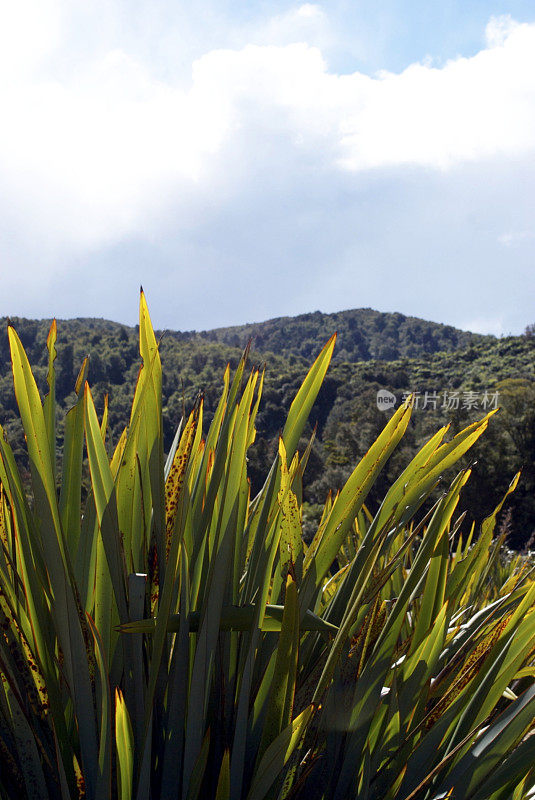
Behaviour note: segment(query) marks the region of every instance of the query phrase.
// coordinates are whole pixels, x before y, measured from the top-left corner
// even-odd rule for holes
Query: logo
[[[396,396],[388,390],[382,389],[377,392],[377,406],[379,410],[387,410],[395,405],[396,401]]]

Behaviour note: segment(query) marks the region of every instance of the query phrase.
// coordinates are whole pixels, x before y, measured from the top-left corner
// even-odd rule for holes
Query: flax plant
[[[160,352],[142,293],[139,324],[141,365],[129,422],[111,454],[106,449],[107,410],[99,420],[87,380],[88,362],[83,363],[76,384],[76,401],[66,417],[60,467],[56,476],[55,323],[48,337],[48,393],[43,403],[22,345],[13,327],[9,329],[15,393],[26,438],[31,475],[31,489],[24,485],[8,441],[0,434],[0,797],[32,800],[212,798],[219,800],[418,800],[522,800],[535,782],[535,737],[528,736],[535,714],[535,585],[528,570],[503,567],[493,532],[503,499],[477,532],[466,533],[456,510],[471,469],[462,469],[430,509],[430,499],[445,472],[461,459],[488,427],[490,414],[449,440],[443,427],[421,448],[373,512],[365,506],[367,494],[409,426],[410,402],[396,410],[337,496],[328,498],[315,537],[307,547],[301,532],[302,479],[313,442],[298,451],[308,417],[328,367],[336,339],[329,340],[311,368],[293,402],[279,440],[278,454],[258,495],[251,497],[246,454],[253,444],[264,375],[257,370],[246,374],[246,351],[233,377],[225,371],[223,392],[209,429],[204,429],[202,399],[180,426],[168,456],[163,452]],[[88,464],[92,490],[82,506],[84,457]]]

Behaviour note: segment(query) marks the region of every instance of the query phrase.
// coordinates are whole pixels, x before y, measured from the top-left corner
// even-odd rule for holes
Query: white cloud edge
[[[491,334],[497,337],[499,337],[506,334],[504,315],[498,315],[500,316],[486,317],[479,317],[468,319],[457,326],[463,330],[479,334]]]

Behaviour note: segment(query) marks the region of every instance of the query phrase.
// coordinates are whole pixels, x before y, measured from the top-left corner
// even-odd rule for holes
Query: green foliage
[[[436,408],[415,408],[408,433],[370,498],[371,506],[376,507],[400,466],[440,425],[449,424],[454,433],[477,418],[482,410],[462,408],[463,391],[499,393],[500,412],[493,418],[487,435],[479,442],[463,465],[476,461],[472,478],[460,503],[479,524],[492,509],[495,496],[505,493],[510,474],[522,470],[521,481],[513,499],[509,543],[518,549],[522,548],[535,530],[535,477],[533,471],[535,460],[535,364],[533,342],[521,336],[474,346],[469,351],[437,354],[427,359],[406,360],[384,364],[373,362],[351,365],[335,365],[331,377],[337,384],[336,401],[326,419],[320,438],[323,451],[318,459],[325,466],[310,481],[307,490],[308,502],[320,502],[330,488],[339,488],[347,478],[352,463],[366,451],[368,444],[382,429],[386,414],[376,407],[376,394],[379,389],[388,389],[400,398],[406,390],[434,393],[459,392],[461,399],[458,409],[445,410],[439,401]]]
[[[535,532],[535,435],[532,396],[535,389],[534,337],[527,336],[501,339],[479,336],[399,314],[382,314],[369,308],[326,315],[319,312],[247,326],[197,333],[166,332],[161,342],[164,446],[170,448],[178,421],[203,390],[205,422],[211,422],[223,384],[221,378],[227,363],[235,370],[248,337],[253,337],[251,361],[268,367],[257,423],[256,447],[249,454],[249,472],[254,492],[258,491],[277,451],[277,441],[293,398],[306,373],[308,361],[336,329],[339,333],[333,367],[322,385],[309,419],[318,428],[304,481],[305,498],[311,505],[323,504],[329,489],[341,489],[355,464],[385,424],[385,414],[376,407],[376,391],[381,388],[390,389],[400,399],[404,391],[500,391],[501,413],[494,419],[489,433],[471,456],[477,460],[472,479],[461,501],[478,525],[491,510],[495,496],[505,491],[509,475],[522,468],[523,476],[513,500],[508,543],[520,550]],[[57,443],[63,440],[65,415],[74,400],[72,392],[78,364],[90,353],[89,375],[96,407],[102,412],[105,395],[109,395],[108,441],[117,442],[128,421],[138,367],[137,330],[103,320],[61,321],[56,363]],[[405,438],[370,493],[369,505],[376,509],[401,464],[416,453],[419,446],[438,427],[450,422],[455,432],[478,417],[480,409],[444,409],[438,404],[438,409],[415,410]],[[0,334],[0,414],[23,476],[27,483],[23,433],[13,395],[7,335]],[[48,353],[41,348],[50,324],[45,321],[15,320],[15,325],[32,364],[40,392],[47,393]],[[527,400],[518,403],[501,382],[518,381]]]
[[[284,353],[309,360],[335,329],[340,339],[340,347],[334,357],[335,362],[355,362],[375,359],[391,361],[404,357],[415,357],[426,354],[459,350],[474,344],[490,341],[492,337],[487,337],[397,313],[384,313],[368,308],[325,314],[318,311],[293,317],[276,318],[265,322],[217,329],[196,334],[196,338],[204,338],[233,346],[244,347],[251,338],[255,342],[255,346],[260,352]]]
[[[247,377],[243,355],[232,378],[225,369],[220,400],[206,431],[202,398],[193,405],[164,460],[161,356],[142,294],[140,305],[139,350],[142,361],[127,426],[110,455],[106,450],[108,410],[99,418],[82,363],[66,423],[61,465],[56,475],[55,324],[49,332],[44,362],[49,392],[43,404],[23,344],[12,326],[9,336],[16,399],[26,438],[31,486],[31,501],[4,432],[0,430],[0,797],[9,798],[202,798],[262,800],[354,798],[404,800],[451,796],[461,800],[524,798],[534,782],[534,737],[527,736],[535,716],[535,588],[526,558],[504,559],[493,533],[503,499],[483,523],[478,540],[463,532],[458,503],[472,471],[463,467],[427,512],[438,477],[461,461],[487,428],[490,415],[463,428],[448,442],[444,426],[424,444],[387,488],[375,515],[367,508],[372,492],[408,432],[411,404],[399,407],[353,469],[340,492],[327,500],[308,546],[302,536],[302,479],[313,448],[297,449],[331,359],[334,340],[327,342],[293,399],[276,456],[259,492],[251,497],[246,458],[253,442],[264,377],[255,369]],[[90,478],[89,496],[82,502],[84,439]],[[516,402],[522,386],[508,386]]]

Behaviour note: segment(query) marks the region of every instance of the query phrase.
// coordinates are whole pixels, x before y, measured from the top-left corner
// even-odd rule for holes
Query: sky
[[[198,330],[320,310],[325,312],[364,307],[400,312],[493,335],[519,334],[535,319],[535,0],[466,0],[459,2],[336,0],[319,3],[244,0],[91,0],[0,0],[0,315],[42,318],[102,317],[132,324],[136,321],[139,285],[143,283],[155,328]]]

